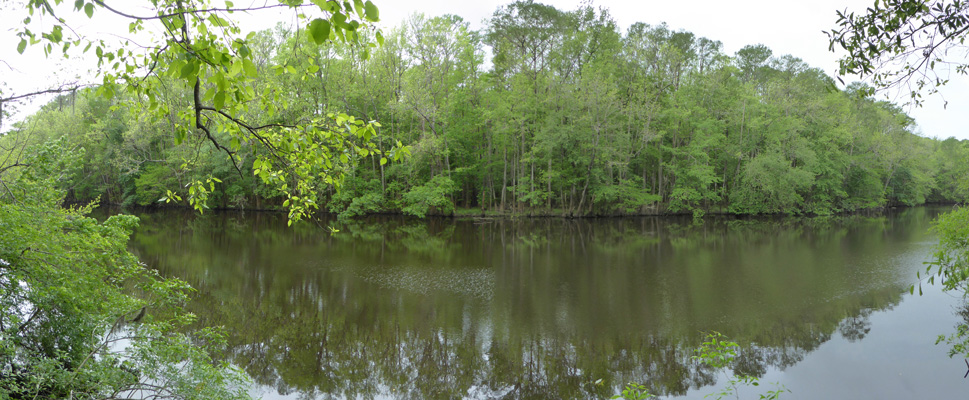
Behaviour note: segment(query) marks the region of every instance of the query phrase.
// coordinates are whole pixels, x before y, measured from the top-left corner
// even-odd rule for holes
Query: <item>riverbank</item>
[[[582,219],[610,218],[659,217],[692,217],[696,218],[711,217],[759,218],[788,217],[792,216],[812,218],[817,217],[879,214],[891,210],[928,206],[955,206],[960,204],[955,202],[933,202],[916,205],[897,205],[855,209],[823,214],[809,212],[793,213],[735,213],[727,211],[722,207],[711,210],[701,210],[699,217],[690,212],[672,212],[659,207],[642,212],[626,213],[600,213],[578,214],[559,209],[547,210],[527,210],[515,211],[489,210],[477,208],[457,208],[450,214],[428,212],[425,217],[416,217],[400,211],[376,212],[345,219],[363,218],[370,216],[404,216],[415,219],[439,218],[470,219],[502,219],[547,218]],[[145,211],[172,209],[192,210],[192,208],[184,205],[170,204],[160,204],[152,206],[125,206],[118,204],[102,204],[98,207],[126,210]],[[209,210],[220,211],[283,213],[287,211],[280,207],[261,208],[243,207],[217,207]],[[321,211],[315,215],[322,217],[340,217],[337,213]],[[85,203],[69,203],[64,206],[82,205]]]

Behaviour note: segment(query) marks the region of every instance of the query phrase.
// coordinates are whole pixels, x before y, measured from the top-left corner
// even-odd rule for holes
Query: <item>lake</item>
[[[936,240],[929,230],[932,219],[947,207],[918,207],[847,217],[738,219],[714,216],[695,226],[690,218],[656,217],[609,219],[411,219],[400,217],[373,217],[348,223],[329,220],[287,227],[285,215],[269,213],[159,211],[139,214],[143,222],[130,243],[134,252],[165,275],[183,278],[199,291],[190,307],[204,326],[224,326],[229,335],[228,348],[221,356],[249,372],[255,383],[252,394],[269,399],[390,398],[413,399],[603,399],[617,393],[626,382],[642,382],[662,398],[699,399],[722,388],[729,376],[692,360],[706,332],[718,331],[742,347],[732,370],[760,377],[761,387],[741,387],[740,398],[754,398],[779,384],[790,390],[781,399],[950,398],[964,395],[966,366],[961,358],[948,358],[946,345],[935,345],[937,335],[951,333],[967,312],[963,298],[923,283],[924,295],[908,293]],[[341,230],[331,236],[327,225]]]

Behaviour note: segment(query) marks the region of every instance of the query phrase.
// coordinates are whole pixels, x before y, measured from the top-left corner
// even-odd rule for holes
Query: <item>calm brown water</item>
[[[931,219],[945,208],[914,208],[885,214],[819,219],[708,220],[700,227],[678,218],[472,220],[373,218],[348,224],[332,221],[287,228],[284,216],[266,213],[213,213],[202,216],[179,212],[146,213],[131,245],[142,260],[166,274],[183,278],[200,291],[191,308],[205,325],[224,325],[231,336],[226,357],[254,377],[253,393],[267,398],[536,399],[602,399],[615,394],[626,381],[642,382],[664,398],[699,398],[716,391],[727,380],[725,373],[701,366],[691,359],[705,332],[717,330],[743,346],[733,370],[761,377],[763,387],[741,389],[741,398],[755,398],[777,382],[792,390],[781,398],[800,399],[839,398],[951,398],[967,392],[962,359],[948,359],[945,346],[933,344],[937,335],[952,332],[962,300],[928,286],[924,297],[907,293],[935,241],[929,230]],[[326,231],[327,224],[341,229],[335,236]]]

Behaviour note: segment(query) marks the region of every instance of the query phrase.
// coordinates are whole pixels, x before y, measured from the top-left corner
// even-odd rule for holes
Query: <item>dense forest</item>
[[[351,45],[311,46],[312,32],[279,28],[250,35],[254,74],[251,92],[278,103],[280,113],[244,116],[260,125],[312,119],[333,111],[380,123],[374,143],[387,157],[341,153],[342,162],[356,161],[343,180],[325,188],[326,210],[346,216],[397,211],[412,215],[451,214],[458,210],[543,215],[604,215],[711,212],[825,214],[896,205],[965,201],[969,192],[969,142],[926,138],[899,106],[869,97],[861,83],[839,90],[831,77],[791,55],[776,56],[764,45],[748,45],[730,56],[718,41],[662,25],[635,24],[623,33],[607,10],[586,5],[570,12],[526,0],[497,9],[479,32],[458,16],[413,16],[377,39],[383,45],[372,49]],[[128,94],[108,99],[84,89],[54,99],[3,137],[4,149],[59,139],[66,148],[84,149],[82,160],[61,182],[72,200],[137,205],[159,204],[169,190],[189,191],[188,183],[215,176],[208,205],[214,208],[282,208],[285,196],[259,179],[258,153],[267,151],[250,143],[233,143],[241,149],[235,162],[205,137],[186,137],[178,129],[174,111],[168,119],[140,113],[131,104],[150,100]],[[153,100],[170,109],[190,107],[193,89],[175,81]],[[279,72],[289,69],[314,71],[310,80]],[[391,148],[407,156],[391,157]]]

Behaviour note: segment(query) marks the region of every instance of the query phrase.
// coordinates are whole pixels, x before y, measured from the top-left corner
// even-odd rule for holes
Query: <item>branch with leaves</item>
[[[840,60],[840,75],[857,74],[870,77],[874,86],[882,88],[905,88],[915,105],[921,105],[923,93],[932,94],[937,93],[939,88],[947,83],[952,72],[963,75],[967,73],[969,49],[965,42],[969,27],[969,2],[962,0],[876,0],[874,5],[861,14],[843,11],[838,12],[837,27],[825,32],[829,36],[831,50],[842,49],[849,53]]]
[[[74,49],[83,48],[82,53],[93,51],[101,81],[97,91],[109,99],[123,93],[134,100],[132,105],[157,118],[175,116],[174,139],[179,144],[190,135],[202,136],[231,160],[241,174],[241,161],[237,154],[244,145],[264,149],[269,155],[260,160],[253,172],[287,196],[291,220],[299,220],[318,208],[318,194],[330,187],[339,188],[344,172],[361,157],[383,154],[370,143],[376,133],[374,121],[360,121],[344,114],[318,110],[315,116],[298,121],[281,120],[284,88],[267,88],[261,93],[255,92],[253,80],[262,74],[286,74],[303,80],[317,68],[298,69],[286,64],[261,71],[254,62],[249,43],[254,34],[245,34],[231,16],[236,13],[283,9],[292,10],[300,26],[308,32],[313,41],[307,45],[325,46],[335,41],[361,47],[360,57],[369,58],[370,50],[383,42],[382,34],[369,24],[379,21],[379,11],[371,1],[282,0],[277,4],[238,8],[229,0],[224,7],[214,6],[207,0],[159,0],[146,5],[154,15],[139,14],[99,0],[74,2],[72,18],[82,14],[91,20],[101,11],[130,20],[127,31],[120,34],[117,41],[84,37],[71,27],[75,21],[54,14],[63,0],[29,0],[26,9],[28,14],[18,35],[21,39],[17,51],[23,52],[28,45],[41,45],[48,56],[58,51],[68,57]],[[173,83],[192,92],[192,101],[188,107],[173,109],[159,100],[159,93]],[[205,202],[214,186],[212,178],[189,183],[188,202],[200,212],[208,207]],[[152,36],[152,45],[133,47],[131,37]],[[54,22],[47,27],[32,19],[36,14],[53,17]],[[40,25],[40,34],[31,29]]]

